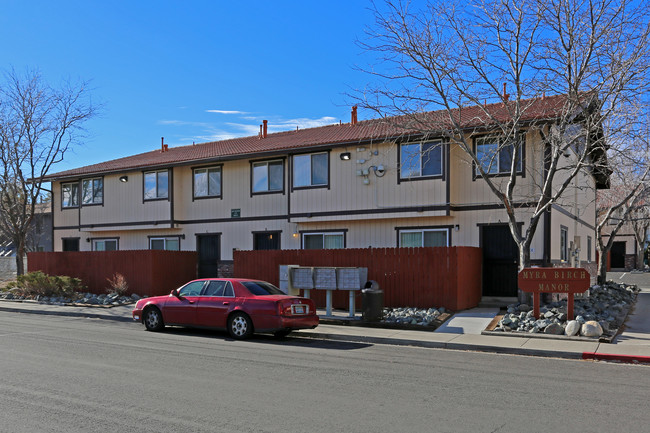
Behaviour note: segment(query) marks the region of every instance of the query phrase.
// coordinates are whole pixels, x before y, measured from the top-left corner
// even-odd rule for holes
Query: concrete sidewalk
[[[497,312],[486,309],[479,309],[462,312],[448,320],[446,324],[439,328],[440,332],[392,329],[361,326],[334,325],[331,319],[323,319],[321,324],[316,329],[295,331],[290,335],[294,338],[310,338],[363,343],[401,345],[431,348],[476,351],[574,359],[606,359],[630,362],[650,362],[650,321],[648,315],[650,308],[650,288],[645,288],[640,295],[635,309],[628,319],[628,328],[612,344],[581,340],[564,340],[552,338],[479,335],[481,331]],[[132,321],[131,312],[133,305],[117,306],[109,308],[78,306],[64,306],[40,304],[35,302],[0,301],[0,311],[34,314],[55,315],[90,318],[131,322],[138,326],[142,326]]]

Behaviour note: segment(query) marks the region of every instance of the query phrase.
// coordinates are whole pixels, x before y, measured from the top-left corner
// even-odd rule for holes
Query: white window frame
[[[223,175],[222,166],[215,166],[211,167],[205,167],[197,168],[193,169],[192,177],[193,181],[193,198],[216,198],[221,197],[222,193],[222,187]],[[207,194],[203,195],[198,194],[196,174],[199,172],[205,172],[207,176],[206,177],[207,184],[206,188]],[[217,192],[210,191],[210,172],[217,173],[219,174],[219,191]]]
[[[284,161],[280,159],[276,160],[253,162],[251,165],[251,190],[252,194],[274,193],[278,192],[282,192],[284,189]],[[255,167],[266,167],[266,180],[267,180],[265,189],[255,190]],[[281,166],[281,182],[281,186],[275,189],[271,189],[271,172],[269,169],[270,164],[277,165]]]
[[[79,207],[79,198],[80,193],[79,188],[79,182],[71,182],[67,183],[62,183],[61,188],[62,208],[75,208]],[[69,192],[65,193],[67,188],[69,188]],[[66,195],[68,196],[66,201]]]
[[[81,196],[81,200],[83,205],[90,205],[101,204],[103,203],[104,183],[102,177],[95,177],[97,178],[82,179]],[[90,184],[90,201],[86,200],[86,197],[84,193],[87,184]],[[101,192],[98,196],[97,191]],[[96,185],[100,185],[96,188]]]
[[[341,236],[343,245],[342,248],[345,248],[345,232],[341,231],[337,231],[333,232],[306,232],[302,234],[302,249],[307,249],[305,248],[306,242],[306,236],[322,236],[322,243],[323,247],[319,249],[334,249],[332,248],[325,248],[325,236]]]
[[[148,171],[143,173],[143,196],[145,201],[153,200],[157,200],[168,199],[169,195],[169,184],[170,174],[169,170],[165,169],[166,170],[160,170]],[[147,191],[146,187],[147,185],[147,175],[155,175],[155,196],[147,196]],[[167,176],[167,186],[166,190],[165,195],[162,195],[161,192],[159,176],[161,173],[165,173]]]
[[[149,249],[153,249],[152,246],[152,242],[162,240],[164,246],[162,250],[171,251],[180,251],[180,236],[157,236],[155,237],[150,237],[149,240]],[[168,242],[171,240],[176,241],[178,245],[178,249],[169,249],[168,246]]]
[[[117,238],[107,238],[103,239],[92,239],[92,250],[95,251],[115,251],[119,250],[119,243]],[[105,246],[106,242],[114,242],[115,244],[115,249],[113,250],[106,250]],[[99,249],[97,245],[101,243],[105,244],[103,249]]]
[[[569,248],[568,243],[568,228],[564,226],[560,226],[560,260],[563,262],[568,262],[569,258],[568,249]]]
[[[326,187],[329,185],[329,152],[318,152],[314,153],[295,155],[293,157],[293,175],[292,184],[294,189],[299,188],[303,188]],[[313,169],[314,161],[313,157],[319,155],[325,155],[326,167],[327,172],[326,179],[324,183],[314,183],[314,174]],[[303,184],[297,185],[296,182],[297,177],[296,174],[298,168],[297,159],[300,160],[309,157],[309,176],[310,180],[308,184]]]
[[[399,247],[402,247],[402,233],[422,233],[422,244],[418,247],[424,247],[424,232],[444,232],[446,236],[446,245],[448,248],[450,241],[450,230],[447,228],[425,228],[421,229],[399,229],[398,231]]]
[[[442,177],[443,175],[444,163],[443,140],[430,140],[432,141],[406,143],[402,143],[399,148],[400,156],[400,168],[399,175],[401,180]],[[413,161],[404,159],[403,150],[405,146],[413,146],[418,145],[419,147],[417,159],[418,169],[418,173],[410,175],[404,173],[404,169],[411,168]],[[437,172],[433,174],[423,174],[423,160],[426,160],[431,157],[431,152],[439,152],[439,159],[440,165],[437,169]],[[429,144],[433,144],[432,148],[425,150],[422,149]]]

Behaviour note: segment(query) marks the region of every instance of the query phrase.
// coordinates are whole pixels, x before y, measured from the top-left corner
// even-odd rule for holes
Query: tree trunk
[[[20,243],[17,245],[16,254],[16,271],[17,275],[22,275],[25,273],[24,264],[25,251],[24,244]]]
[[[530,243],[525,241],[518,245],[519,247],[519,272],[525,268],[530,266]],[[522,304],[532,305],[532,293],[528,292],[525,292],[518,288],[518,301]]]
[[[608,280],[606,275],[607,271],[607,261],[608,251],[604,253],[601,249],[598,249],[598,257],[597,284],[602,285]]]

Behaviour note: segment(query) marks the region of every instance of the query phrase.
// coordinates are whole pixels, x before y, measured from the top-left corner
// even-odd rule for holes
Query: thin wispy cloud
[[[270,133],[318,127],[332,124],[337,122],[336,118],[329,116],[325,116],[318,118],[298,118],[286,119],[276,116],[266,116],[262,117],[252,116],[238,116],[241,122],[205,122],[169,119],[157,121],[159,125],[179,128],[174,135],[178,144],[186,144],[218,141],[247,136],[256,136],[259,132],[263,120],[268,118],[268,129]],[[244,112],[229,110],[204,110],[208,112],[222,114],[248,114]]]
[[[210,113],[225,114],[247,114],[247,112],[232,110],[223,110],[210,109],[204,111]]]

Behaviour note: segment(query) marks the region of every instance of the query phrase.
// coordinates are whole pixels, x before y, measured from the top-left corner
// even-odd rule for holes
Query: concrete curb
[[[428,348],[479,352],[541,357],[580,360],[583,354],[580,352],[517,348],[491,345],[477,345],[462,343],[409,340],[394,338],[340,335],[313,332],[305,333],[299,331],[295,331],[290,335],[295,338],[316,339],[328,340],[355,343],[382,344]]]

